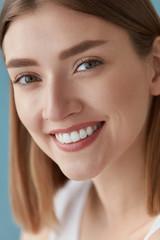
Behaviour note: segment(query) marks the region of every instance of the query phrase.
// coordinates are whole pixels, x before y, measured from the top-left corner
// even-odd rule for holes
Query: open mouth
[[[78,130],[65,133],[58,133],[51,135],[53,138],[56,144],[60,149],[68,152],[75,151],[79,150],[89,145],[96,139],[105,123],[104,121],[102,122],[96,123],[96,124],[85,127]]]
[[[62,133],[56,134],[55,135],[56,139],[62,144],[69,144],[77,142],[82,140],[85,139],[90,136],[101,127],[104,123],[105,122],[99,122],[99,123],[92,126],[89,126],[85,128],[80,129],[76,131],[73,131],[69,133],[65,133],[61,134]]]

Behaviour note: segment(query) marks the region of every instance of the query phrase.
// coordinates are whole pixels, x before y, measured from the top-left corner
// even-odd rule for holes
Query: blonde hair
[[[21,122],[17,114],[14,101],[13,91],[13,87],[11,85],[10,92],[10,192],[12,209],[16,220],[19,224],[22,224],[27,232],[32,232],[36,233],[42,228],[46,226],[50,228],[54,228],[58,223],[56,219],[55,215],[53,211],[53,197],[58,189],[64,184],[67,179],[63,174],[57,165],[39,148],[30,135],[27,130]]]
[[[35,233],[44,227],[53,228],[57,223],[53,208],[53,199],[58,189],[63,186],[67,179],[56,164],[37,146],[18,117],[15,106],[12,85],[11,87],[10,120],[11,127],[10,148],[10,184],[11,202],[13,211],[16,221],[24,227],[26,231]],[[144,57],[148,55],[151,51],[154,40],[160,33],[160,23],[159,18],[149,0],[99,0],[87,0],[83,1],[75,0],[50,0],[50,2],[61,5],[73,10],[97,16],[115,24],[123,28],[128,32],[134,48],[139,56]],[[148,212],[152,217],[160,213],[160,186],[159,188],[160,179],[160,95],[153,98],[148,125],[146,155],[146,165],[145,174],[146,178],[147,206]],[[35,11],[46,0],[6,0],[0,16],[0,42],[2,47],[5,34],[13,20],[23,13],[30,11]]]

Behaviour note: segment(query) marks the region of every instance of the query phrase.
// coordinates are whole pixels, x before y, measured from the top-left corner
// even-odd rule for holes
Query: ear
[[[154,75],[152,78],[152,80],[150,88],[150,94],[154,96],[156,96],[160,95],[160,36],[158,36],[154,41],[153,45],[152,54],[152,60]]]

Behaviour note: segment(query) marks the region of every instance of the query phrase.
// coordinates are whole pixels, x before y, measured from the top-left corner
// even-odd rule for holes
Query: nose
[[[66,85],[68,84],[58,83],[51,83],[53,84],[49,84],[45,87],[43,105],[42,114],[42,118],[45,120],[57,121],[61,121],[69,116],[76,114],[81,112],[83,108],[83,104],[82,103],[74,94],[74,90],[71,88]]]

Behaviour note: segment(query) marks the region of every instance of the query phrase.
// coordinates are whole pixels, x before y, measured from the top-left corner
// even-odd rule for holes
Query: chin
[[[64,175],[71,180],[78,181],[85,181],[90,180],[96,177],[103,171],[104,167],[99,168],[99,169],[96,167],[92,168],[94,167],[86,168],[83,165],[82,167],[78,167],[78,166],[73,168],[73,167],[70,168],[69,166],[65,167],[63,166],[59,166]]]

